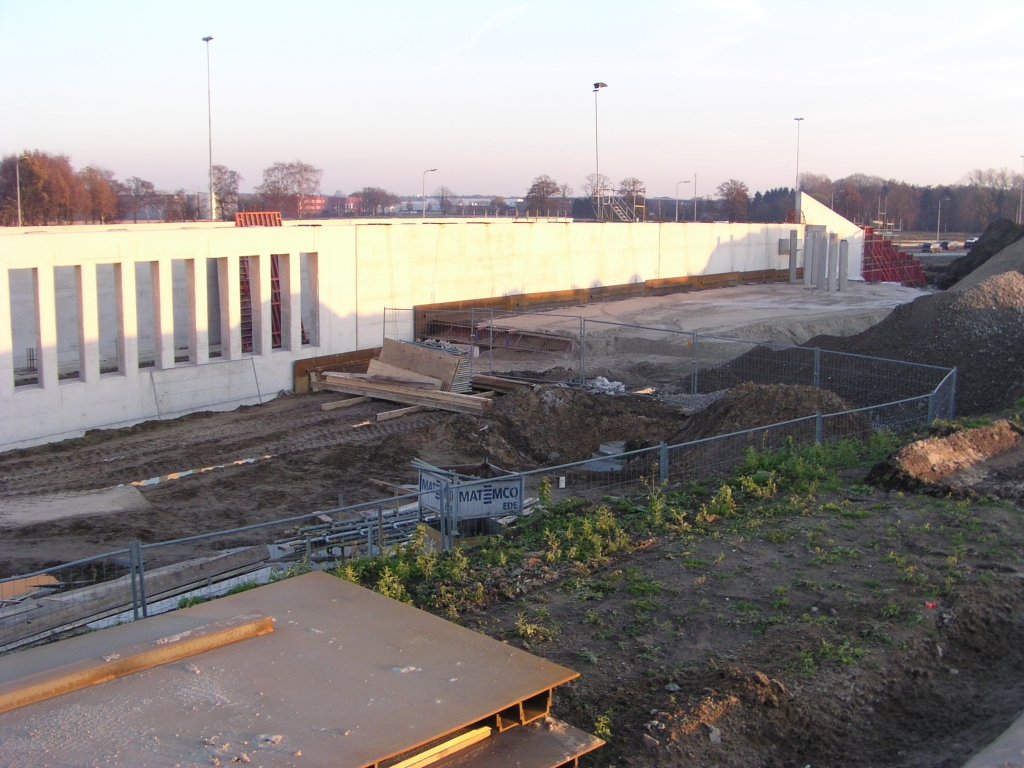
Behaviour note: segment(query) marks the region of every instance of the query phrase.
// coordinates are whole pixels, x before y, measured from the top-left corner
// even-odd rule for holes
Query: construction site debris
[[[796,385],[746,383],[732,388],[702,411],[693,416],[672,439],[671,443],[681,443],[766,426],[780,422],[811,416],[817,413],[828,414],[839,413],[854,409],[849,403],[830,391],[808,386]],[[864,431],[869,432],[872,427],[865,417],[856,415],[849,418],[859,420]]]
[[[442,391],[451,391],[460,366],[461,356],[440,349],[436,351],[418,345],[385,339],[378,359],[380,363],[440,380]]]
[[[411,389],[436,391],[442,389],[440,380],[430,377],[420,377],[410,373],[409,376],[402,376],[333,372],[325,372],[325,376],[329,377],[331,381],[349,381],[397,385]]]
[[[430,384],[430,388],[441,389],[441,380],[383,362],[378,359],[374,359],[369,362],[366,374],[379,378],[395,380],[400,383],[411,382],[416,382]]]
[[[345,399],[322,404],[320,407],[322,411],[328,411],[348,407],[371,401],[372,398],[361,396],[352,396]]]
[[[1024,273],[1007,272],[990,278],[967,290],[929,295],[895,309],[889,317],[871,329],[852,337],[822,336],[809,340],[805,346],[926,364],[958,368],[956,408],[958,414],[980,414],[1007,407],[1024,394]]]
[[[947,435],[931,437],[911,443],[874,467],[869,474],[869,480],[883,487],[940,494],[964,490],[968,485],[953,478],[965,470],[1020,446],[1022,442],[1020,429],[1007,421],[1002,420],[987,426],[976,427]]]
[[[1024,227],[1021,227],[1006,219],[999,219],[989,224],[982,236],[971,248],[968,254],[954,261],[945,268],[944,274],[936,280],[936,287],[943,289],[951,288],[968,276],[1005,248],[1024,237]]]
[[[379,382],[368,378],[354,378],[354,374],[327,372],[319,373],[311,372],[311,387],[315,390],[324,390],[371,397],[407,405],[417,405],[480,416],[492,401],[486,398],[452,392],[423,390],[399,384]]]
[[[477,388],[492,390],[505,394],[532,389],[533,385],[526,382],[496,376],[480,374],[477,374],[472,377],[472,385]]]

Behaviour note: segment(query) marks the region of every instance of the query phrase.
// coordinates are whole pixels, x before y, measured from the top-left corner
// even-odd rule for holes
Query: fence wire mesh
[[[388,309],[384,317],[385,337],[406,341],[438,339],[465,347],[477,373],[582,383],[599,375],[635,375],[638,380],[658,379],[659,396],[697,397],[747,382],[797,384],[827,388],[860,408],[840,413],[822,414],[675,445],[663,445],[521,473],[527,508],[545,493],[554,501],[572,497],[594,500],[606,495],[631,496],[666,482],[672,486],[724,477],[733,472],[751,449],[760,451],[852,439],[865,440],[879,430],[904,433],[955,413],[956,370],[812,349],[703,336],[689,332],[609,322],[556,313],[515,313],[486,309],[420,311]],[[435,531],[443,529],[436,512],[423,510],[417,490],[405,494],[265,523],[159,543],[131,542],[128,548],[23,575],[0,579],[0,652],[80,629],[141,618],[229,592],[233,588],[270,580],[297,567],[335,567],[347,558],[380,555],[407,541],[422,522]],[[489,480],[460,480],[462,490],[483,489]]]

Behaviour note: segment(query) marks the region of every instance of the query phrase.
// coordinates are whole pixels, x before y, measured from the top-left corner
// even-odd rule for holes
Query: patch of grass
[[[204,603],[208,601],[208,598],[204,597],[184,597],[178,600],[177,607],[179,609],[183,609]]]
[[[230,588],[224,595],[232,595],[244,592],[259,587],[259,583],[254,580],[242,582]]]
[[[635,596],[654,595],[661,593],[662,585],[656,580],[640,572],[639,568],[631,568],[626,571],[626,591]]]

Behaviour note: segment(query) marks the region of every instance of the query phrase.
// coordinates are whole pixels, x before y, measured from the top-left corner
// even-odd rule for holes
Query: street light
[[[952,199],[947,197],[948,198],[940,198],[938,208],[937,228],[936,233],[936,241],[939,241],[940,237],[941,214],[942,202],[946,201],[950,201]]]
[[[1021,197],[1018,212],[1018,227],[1022,224],[1024,213],[1024,155],[1021,156],[1022,162],[1021,189]]]
[[[20,164],[23,158],[20,154],[15,158],[16,182],[17,212],[18,220],[18,226],[23,227],[21,196],[20,191]]]
[[[689,180],[677,182],[676,189],[675,222],[679,223],[679,186],[686,183],[690,183]]]
[[[595,182],[598,186],[598,221],[600,222],[603,217],[603,187],[600,173],[599,162],[598,120],[598,93],[601,88],[607,87],[607,84],[600,82],[595,82],[593,90],[595,97],[595,157],[596,173]]]
[[[214,38],[211,36],[206,36],[201,39],[206,43],[208,91],[208,128],[209,150],[209,209],[211,221],[215,220],[213,179],[212,164],[212,118],[211,97],[210,74],[210,57],[209,42]]]
[[[697,175],[698,174],[694,173],[694,213],[693,220],[695,224],[697,221]]]
[[[794,191],[794,213],[795,223],[800,223],[799,186],[800,188],[799,177],[800,136],[801,122],[805,119],[801,117],[793,118],[797,123],[797,136],[796,159],[796,175]]]
[[[425,186],[425,178],[426,174],[431,172],[435,172],[438,170],[435,168],[433,169],[428,169],[423,172],[422,177],[421,200],[422,198],[422,216],[421,218],[425,219],[426,209]]]

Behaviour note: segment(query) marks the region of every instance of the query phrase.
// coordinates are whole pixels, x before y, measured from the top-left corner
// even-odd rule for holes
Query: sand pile
[[[853,406],[830,391],[799,385],[746,383],[730,389],[726,394],[703,411],[693,416],[671,442],[680,443],[760,427],[813,415],[818,412],[829,414],[852,410]],[[858,421],[857,431],[871,431],[870,423],[862,417],[849,417]]]
[[[986,263],[994,256],[1008,246],[1024,238],[1024,229],[1005,219],[999,219],[988,226],[979,241],[973,245],[968,254],[950,263],[944,270],[944,274],[936,280],[936,286],[942,289],[949,289]]]
[[[869,330],[852,337],[816,337],[805,344],[832,350],[958,368],[957,414],[978,414],[1007,407],[1024,394],[1024,273],[1007,272],[990,278],[967,290],[925,296],[898,308],[885,320]]]

